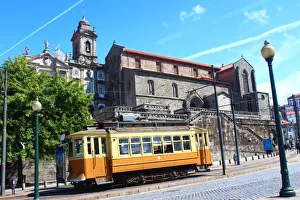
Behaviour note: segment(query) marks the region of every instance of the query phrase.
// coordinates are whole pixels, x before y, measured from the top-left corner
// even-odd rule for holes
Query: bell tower
[[[97,35],[95,29],[91,29],[89,22],[86,19],[84,15],[79,23],[76,32],[74,29],[74,33],[71,39],[72,45],[72,59],[78,61],[84,65],[89,66],[93,65],[98,63],[97,59],[96,48],[96,40],[98,36]]]

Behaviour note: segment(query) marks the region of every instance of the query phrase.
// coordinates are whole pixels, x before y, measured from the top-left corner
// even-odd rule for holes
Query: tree
[[[46,73],[39,74],[35,72],[35,68],[27,65],[27,58],[19,56],[13,59],[10,59],[4,62],[3,67],[8,70],[8,90],[7,113],[7,161],[12,161],[17,158],[23,161],[27,158],[32,158],[34,155],[34,115],[32,108],[33,101],[38,97],[42,105],[42,110],[40,111],[39,124],[39,154],[41,158],[51,158],[55,153],[56,148],[59,143],[61,134],[69,134],[81,130],[89,124],[93,123],[88,112],[88,108],[92,101],[92,96],[85,93],[83,84],[76,80],[67,81],[67,77],[57,74],[53,77]],[[1,106],[4,104],[1,99]]]

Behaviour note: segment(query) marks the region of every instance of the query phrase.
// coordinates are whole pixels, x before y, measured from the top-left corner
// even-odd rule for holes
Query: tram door
[[[198,144],[197,147],[198,155],[200,159],[200,165],[203,166],[205,165],[206,161],[206,155],[205,151],[206,153],[205,146],[206,148],[205,141],[205,136],[203,132],[201,132],[196,134],[197,144]]]
[[[93,138],[94,149],[93,156],[93,165],[94,175],[96,178],[97,183],[99,183],[108,180],[106,179],[107,175],[107,168],[108,170],[107,163],[108,165],[107,158],[107,143],[106,138],[102,137],[97,137]]]

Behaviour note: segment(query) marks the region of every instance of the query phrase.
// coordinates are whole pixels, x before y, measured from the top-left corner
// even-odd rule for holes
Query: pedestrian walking
[[[234,162],[235,166],[237,163],[237,155],[235,153],[233,157]]]
[[[300,143],[298,138],[296,142],[296,146],[297,154],[299,154],[300,152]]]

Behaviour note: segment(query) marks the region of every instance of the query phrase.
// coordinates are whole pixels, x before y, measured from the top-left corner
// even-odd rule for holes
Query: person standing
[[[296,146],[297,154],[300,153],[300,143],[298,138],[296,141]]]

